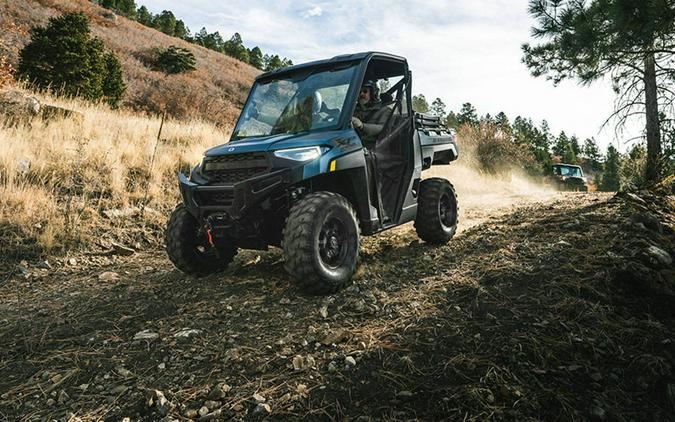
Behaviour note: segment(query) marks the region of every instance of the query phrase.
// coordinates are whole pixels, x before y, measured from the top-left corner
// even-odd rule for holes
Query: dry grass
[[[204,119],[224,127],[232,126],[245,99],[249,88],[258,70],[249,65],[221,54],[167,35],[120,16],[114,21],[102,16],[109,12],[87,0],[0,0],[0,56],[6,57],[9,65],[16,67],[20,50],[29,40],[28,28],[40,25],[45,25],[50,17],[63,13],[76,11],[85,13],[90,18],[92,35],[101,39],[107,47],[115,52],[121,62],[127,89],[121,105],[156,114],[166,110],[170,116],[183,119]],[[178,45],[191,51],[197,59],[197,70],[188,74],[168,76],[144,66],[142,59],[153,49],[158,47],[165,48],[171,45]]]
[[[26,240],[43,251],[54,252],[100,236],[114,226],[135,223],[131,221],[136,213],[135,207],[141,207],[147,190],[149,211],[144,215],[151,227],[161,227],[165,213],[177,202],[176,173],[179,169],[185,170],[198,161],[207,147],[227,140],[228,132],[209,123],[197,120],[182,122],[169,119],[165,122],[152,171],[150,163],[161,121],[160,117],[146,117],[130,111],[112,111],[105,106],[39,96],[41,101],[82,112],[84,118],[48,122],[36,120],[27,125],[5,128],[0,134],[0,188],[3,200],[0,204],[0,238],[11,241],[2,246],[7,254],[16,247],[16,253],[22,253],[16,242],[25,244]],[[122,217],[110,217],[106,210],[122,210]]]

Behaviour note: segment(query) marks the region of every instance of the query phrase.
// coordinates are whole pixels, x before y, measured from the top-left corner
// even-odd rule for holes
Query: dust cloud
[[[505,213],[521,205],[529,203],[553,201],[559,194],[554,189],[526,175],[518,169],[496,175],[486,174],[460,161],[445,165],[437,165],[423,173],[423,178],[441,177],[450,181],[454,186],[458,196],[458,202],[460,210],[458,232],[481,223],[492,217]]]

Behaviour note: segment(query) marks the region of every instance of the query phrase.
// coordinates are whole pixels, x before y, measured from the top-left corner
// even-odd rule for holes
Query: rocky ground
[[[525,205],[487,216],[477,208],[475,223],[442,248],[419,242],[410,226],[363,240],[361,265],[352,284],[330,297],[306,296],[284,274],[280,251],[240,253],[228,272],[194,280],[176,272],[161,250],[130,254],[86,255],[15,264],[0,277],[0,419],[11,420],[297,420],[547,420],[675,421],[675,231],[675,193],[671,184],[656,190],[617,195],[569,194],[545,202]]]

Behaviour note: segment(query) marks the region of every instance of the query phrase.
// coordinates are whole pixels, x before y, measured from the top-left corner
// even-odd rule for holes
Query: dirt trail
[[[54,261],[50,269],[34,264],[0,284],[0,419],[15,420],[185,420],[407,420],[412,418],[466,420],[668,420],[675,410],[674,303],[667,290],[674,268],[641,255],[654,244],[673,254],[674,203],[654,207],[597,194],[522,196],[520,192],[476,197],[463,190],[465,220],[473,224],[444,247],[431,247],[419,241],[410,225],[363,240],[361,265],[352,284],[330,297],[306,296],[284,274],[280,252],[242,252],[226,272],[195,280],[174,270],[162,251],[141,252],[129,257],[79,257]],[[661,231],[625,224],[640,209],[650,207],[661,223]]]

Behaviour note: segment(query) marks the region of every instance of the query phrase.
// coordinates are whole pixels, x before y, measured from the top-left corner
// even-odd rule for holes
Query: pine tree
[[[564,131],[562,131],[557,138],[552,148],[553,154],[562,157],[565,153],[570,143],[569,139]]]
[[[278,55],[274,55],[270,57],[264,70],[267,71],[272,71],[278,69],[282,67],[282,61]]]
[[[183,73],[195,70],[196,60],[194,54],[190,51],[184,48],[173,45],[166,49],[157,51],[155,62],[155,67],[168,75],[173,74]]]
[[[173,36],[181,39],[185,39],[187,38],[189,34],[189,30],[186,26],[184,22],[181,20],[177,20],[175,24],[173,35]]]
[[[152,24],[152,26],[165,34],[169,35],[173,35],[175,31],[176,23],[176,19],[172,12],[167,10],[163,10],[160,14],[154,17]]]
[[[564,163],[571,164],[577,164],[576,154],[575,153],[571,144],[572,143],[567,143],[567,144],[563,153],[562,159]]]
[[[250,50],[249,51],[249,64],[250,64],[256,68],[261,70],[264,68],[263,57],[262,51],[257,46]]]
[[[600,189],[604,191],[618,191],[620,184],[620,178],[619,174],[620,170],[620,153],[611,145],[609,145],[607,151],[605,163],[605,169],[600,186]]]
[[[146,7],[147,6],[141,6],[137,11],[137,21],[142,24],[146,26],[152,26],[153,18],[153,16]]]
[[[601,170],[602,168],[600,160],[600,152],[596,142],[594,138],[589,138],[584,141],[582,152],[583,156],[588,159],[592,170],[597,171]]]
[[[31,32],[31,41],[20,51],[19,75],[41,88],[50,87],[68,96],[77,96],[90,100],[97,100],[107,96],[110,103],[116,105],[124,91],[120,65],[112,53],[105,54],[102,42],[96,38],[90,38],[89,20],[83,13],[68,13],[57,17],[51,18],[47,26],[33,28]]]
[[[119,104],[126,89],[126,86],[123,80],[122,68],[120,63],[116,56],[111,52],[107,52],[104,57],[106,71],[102,81],[102,88],[103,94],[107,102],[111,107],[116,108]]]
[[[413,96],[412,101],[412,107],[415,112],[422,113],[428,113],[430,108],[428,103],[424,95],[421,94]]]
[[[479,121],[476,109],[471,103],[468,102],[463,104],[461,109],[457,116],[458,122],[459,125],[468,124],[473,126],[478,125]]]
[[[446,106],[443,101],[439,98],[436,98],[432,103],[430,109],[430,110],[432,114],[441,118],[441,120],[445,119],[446,113]]]
[[[546,75],[556,83],[566,78],[576,78],[587,85],[610,74],[619,100],[614,116],[618,119],[617,125],[621,126],[629,117],[638,113],[644,113],[647,144],[646,180],[654,182],[661,176],[662,153],[659,109],[672,104],[675,94],[671,87],[673,74],[671,65],[675,52],[673,45],[675,41],[675,2],[667,0],[636,1],[630,0],[592,0],[586,1],[530,0],[530,14],[537,19],[537,26],[532,29],[533,36],[547,40],[538,46],[523,45],[524,56],[523,60],[535,77]]]

